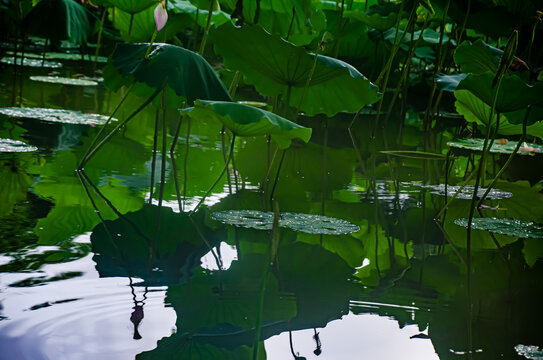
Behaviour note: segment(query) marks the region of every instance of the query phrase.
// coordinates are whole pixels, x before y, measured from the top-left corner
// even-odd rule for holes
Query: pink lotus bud
[[[156,26],[157,31],[159,31],[165,26],[168,19],[168,14],[167,12],[165,3],[161,0],[154,11],[154,15]]]

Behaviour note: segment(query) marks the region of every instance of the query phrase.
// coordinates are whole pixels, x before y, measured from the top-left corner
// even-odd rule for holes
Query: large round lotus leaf
[[[173,14],[186,15],[190,16],[193,20],[193,21],[197,21],[198,25],[202,27],[206,27],[209,6],[201,8],[199,8],[194,5],[189,1],[185,0],[168,0],[168,12]],[[229,21],[231,16],[227,13],[219,10],[220,11],[213,11],[211,17],[211,25],[219,26]]]
[[[18,66],[35,67],[42,68],[40,67],[47,68],[60,68],[63,66],[60,62],[52,61],[46,61],[48,60],[43,61],[38,59],[29,58],[25,57],[22,61],[21,57],[17,57],[17,61],[16,62]],[[15,65],[15,57],[3,57],[0,61],[2,63],[10,65]]]
[[[291,229],[295,231],[314,234],[340,235],[360,231],[360,227],[344,220],[325,216],[286,212],[280,214],[279,226]],[[254,210],[229,210],[225,211],[216,212],[211,215],[212,218],[223,223],[236,226],[261,230],[271,230],[273,226],[274,212],[265,212]]]
[[[154,4],[158,4],[156,0],[109,0],[109,3],[125,12],[133,14],[137,13],[149,7]]]
[[[475,151],[482,151],[484,142],[484,139],[459,139],[453,142],[448,142],[447,145],[451,147]],[[499,144],[495,140],[489,152],[498,153],[511,154],[516,146],[516,141],[511,141],[506,144]],[[530,143],[524,143],[516,154],[521,155],[532,155],[535,153],[539,153],[543,152],[543,145],[541,145]],[[523,150],[523,148],[527,149],[529,150]]]
[[[529,105],[535,105],[543,103],[543,82],[538,82],[534,85],[529,85],[523,80],[516,76],[512,75],[503,77],[496,101],[495,111],[502,113],[514,111],[526,108]],[[470,74],[458,84],[457,90],[465,89],[470,91],[488,105],[492,106],[494,98],[494,93],[497,87],[493,86],[494,74],[490,72],[486,72],[481,74]]]
[[[491,107],[467,90],[457,90],[454,92],[456,99],[455,106],[458,113],[464,117],[467,122],[475,122],[479,125],[486,127],[489,121]],[[522,123],[524,120],[526,109],[522,109],[514,111],[500,114],[500,120],[498,134],[507,135],[517,135],[522,134]],[[543,108],[539,106],[532,106],[530,112],[526,121],[528,126],[525,132],[529,135],[536,136],[543,139],[543,124],[540,119],[543,119]],[[497,122],[497,115],[494,111],[491,127],[494,129]]]
[[[103,115],[83,113],[79,111],[59,109],[39,108],[29,108],[7,107],[5,108],[0,108],[0,114],[12,117],[23,118],[28,118],[52,122],[56,122],[70,124],[95,125],[102,125],[107,121],[108,117]],[[114,118],[112,120],[117,121]]]
[[[8,153],[17,152],[30,152],[35,151],[38,149],[36,147],[28,145],[25,143],[21,141],[9,139],[4,139],[0,138],[0,153],[5,152],[10,152]]]
[[[445,196],[445,194],[449,197],[454,196],[458,190],[459,190],[460,186],[447,186],[447,191],[445,192],[445,184],[433,185],[428,185],[413,183],[413,185],[427,189],[433,194]],[[502,191],[497,189],[492,189],[486,196],[487,199],[501,199],[510,198],[513,194],[509,192]],[[472,199],[474,190],[474,186],[470,185],[466,185],[456,196],[457,199]],[[480,198],[482,197],[487,189],[481,187],[478,188],[477,197]]]
[[[455,63],[458,65],[463,73],[468,73],[481,74],[489,71],[496,74],[503,51],[487,44],[483,41],[479,39],[474,43],[465,40],[456,50],[454,56]]]
[[[529,221],[505,218],[474,218],[472,221],[472,228],[478,230],[485,230],[494,233],[524,238],[543,238],[543,224],[541,224]],[[468,221],[467,217],[454,220],[454,223],[460,226],[467,227]]]
[[[181,110],[184,113],[188,115],[193,119],[214,119],[221,122],[236,135],[241,136],[251,136],[270,135],[277,143],[280,149],[284,149],[290,146],[292,139],[297,138],[303,140],[306,144],[310,139],[312,130],[294,123],[279,116],[265,110],[250,106],[232,102],[212,101],[201,101],[197,100],[192,108]]]
[[[349,11],[344,11],[344,17],[355,20],[360,21],[366,24],[370,27],[374,28],[380,31],[384,31],[396,25],[398,14],[396,13],[392,13],[387,16],[383,16],[378,13],[374,13],[370,15],[365,12],[361,10],[353,10]]]
[[[88,17],[85,8],[77,2],[72,0],[41,0],[28,14],[23,21],[23,25],[26,29],[26,34],[38,36],[56,40],[69,40],[74,43],[79,44],[86,44],[87,38],[90,28]]]
[[[70,78],[54,76],[31,76],[30,79],[34,81],[49,83],[58,84],[78,86],[97,86],[98,84],[97,82],[89,80],[74,78]]]
[[[238,29],[229,23],[223,25],[210,34],[210,39],[214,44],[216,52],[222,55],[224,62],[227,67],[239,70],[244,74],[247,83],[253,84],[260,93],[269,96],[282,95],[284,100],[290,92],[289,105],[295,108],[299,106],[307,81],[315,60],[315,56],[277,36],[273,36],[258,26],[245,26]],[[369,104],[376,102],[380,95],[377,88],[352,66],[342,61],[328,57],[319,55],[317,59],[316,66],[300,110],[311,116],[322,113],[331,116],[341,111],[354,112]]]
[[[143,57],[147,51],[149,44],[130,44],[120,43],[116,48],[111,58],[112,63],[123,78],[133,77],[137,82],[142,82],[155,89],[160,89],[166,84],[180,96],[184,96],[190,105],[197,99],[232,101],[227,90],[206,60],[198,54],[180,47],[168,44],[154,44],[147,58]]]

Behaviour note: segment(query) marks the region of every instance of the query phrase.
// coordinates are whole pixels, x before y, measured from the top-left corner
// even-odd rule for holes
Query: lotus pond
[[[543,359],[543,77],[543,4],[536,0],[411,0],[407,1],[241,0],[93,0],[8,0],[0,2],[0,269],[0,359],[298,359]]]

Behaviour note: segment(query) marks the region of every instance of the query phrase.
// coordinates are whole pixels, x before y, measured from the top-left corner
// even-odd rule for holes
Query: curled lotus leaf
[[[478,230],[485,230],[493,233],[524,238],[543,238],[543,224],[530,221],[506,218],[473,218],[472,223],[472,228]],[[454,220],[455,224],[460,226],[467,227],[468,223],[468,218],[462,218]]]
[[[34,119],[51,122],[71,124],[90,125],[102,125],[107,121],[108,117],[103,115],[83,113],[79,111],[61,109],[39,108],[32,108],[6,107],[4,108],[0,108],[0,114],[12,117]],[[112,118],[113,122],[117,119]]]
[[[338,235],[347,234],[359,231],[360,227],[345,220],[325,216],[308,214],[284,212],[280,214],[279,225],[281,227],[288,228],[294,231],[315,234]],[[273,226],[274,212],[265,212],[254,210],[228,210],[212,213],[212,218],[225,224],[241,227],[262,230],[271,230]]]
[[[23,61],[19,56],[16,62],[18,66],[34,67],[45,68],[60,68],[63,66],[60,62],[52,61],[46,61],[48,60],[43,61],[40,59],[35,59],[27,58],[25,57]],[[12,57],[5,57],[0,60],[0,62],[6,64],[11,65],[15,65],[15,59],[12,55]]]
[[[448,142],[447,145],[454,148],[464,149],[468,150],[477,151],[482,151],[483,147],[484,139],[460,139],[453,142]],[[516,146],[516,142],[514,141],[509,142],[506,144],[499,144],[495,140],[489,152],[498,153],[511,154]],[[525,143],[519,148],[518,155],[532,155],[543,152],[543,146],[541,145],[530,143]]]
[[[429,189],[431,194],[433,194],[452,197],[459,190],[460,186],[454,186],[448,185],[445,193],[445,184],[433,185],[427,185],[415,183],[413,185],[427,189]],[[487,194],[486,199],[492,199],[492,200],[509,198],[514,195],[509,192],[502,191],[497,189],[493,189]],[[473,195],[474,186],[470,185],[466,185],[456,196],[457,199],[467,199],[471,200]],[[482,197],[487,189],[480,187],[478,189],[477,195],[478,199]]]
[[[79,86],[96,86],[99,84],[95,81],[83,79],[52,76],[31,76],[30,79],[34,81],[49,83],[66,85]]]
[[[11,153],[16,152],[30,152],[38,150],[35,146],[32,146],[25,143],[19,140],[5,139],[0,138],[0,153],[5,152]]]

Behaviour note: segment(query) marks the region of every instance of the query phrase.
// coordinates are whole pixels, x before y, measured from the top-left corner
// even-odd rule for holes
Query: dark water
[[[0,359],[251,359],[255,348],[259,348],[259,359],[294,359],[293,353],[308,359],[517,359],[517,345],[543,345],[542,303],[543,247],[540,239],[524,239],[473,231],[470,276],[466,266],[466,230],[451,222],[468,214],[469,200],[455,200],[448,209],[442,230],[432,220],[444,204],[444,198],[408,183],[416,181],[444,182],[443,162],[393,158],[378,153],[373,164],[369,136],[373,118],[364,115],[353,128],[357,152],[347,129],[351,117],[302,119],[302,123],[315,129],[309,145],[296,144],[286,152],[275,192],[280,211],[322,215],[345,220],[361,227],[356,233],[344,235],[309,234],[281,228],[278,234],[277,260],[268,268],[273,237],[271,232],[224,225],[210,218],[213,212],[225,210],[271,210],[269,198],[258,191],[266,171],[268,152],[265,138],[242,139],[236,145],[236,173],[222,179],[201,208],[189,218],[189,214],[224,167],[220,124],[191,122],[187,143],[188,122],[184,122],[173,158],[166,152],[162,208],[158,207],[162,156],[159,136],[152,200],[150,195],[155,107],[149,107],[107,143],[78,176],[75,169],[100,126],[59,124],[27,119],[0,118],[0,137],[21,139],[40,148],[36,153],[0,155]],[[50,74],[50,69],[23,70],[23,106],[59,107],[109,115],[121,98],[102,87],[84,88],[33,82],[27,76]],[[500,210],[486,210],[485,215],[543,222],[543,196],[531,177],[518,168],[496,187],[514,194],[511,198],[487,202]],[[377,149],[420,149],[426,136],[440,153],[453,132],[449,127],[422,134],[415,107],[402,130],[390,120],[379,137]],[[0,74],[0,102],[6,107],[11,102],[12,67],[4,66]],[[448,183],[459,183],[466,167],[466,158],[459,156],[453,166]],[[123,119],[144,100],[131,95],[118,117]],[[174,108],[167,115],[168,149],[178,121]],[[65,76],[90,69],[74,63],[58,71]],[[541,159],[528,159],[530,167],[541,166]],[[175,173],[182,200],[176,198]],[[495,157],[497,165],[506,158]]]

